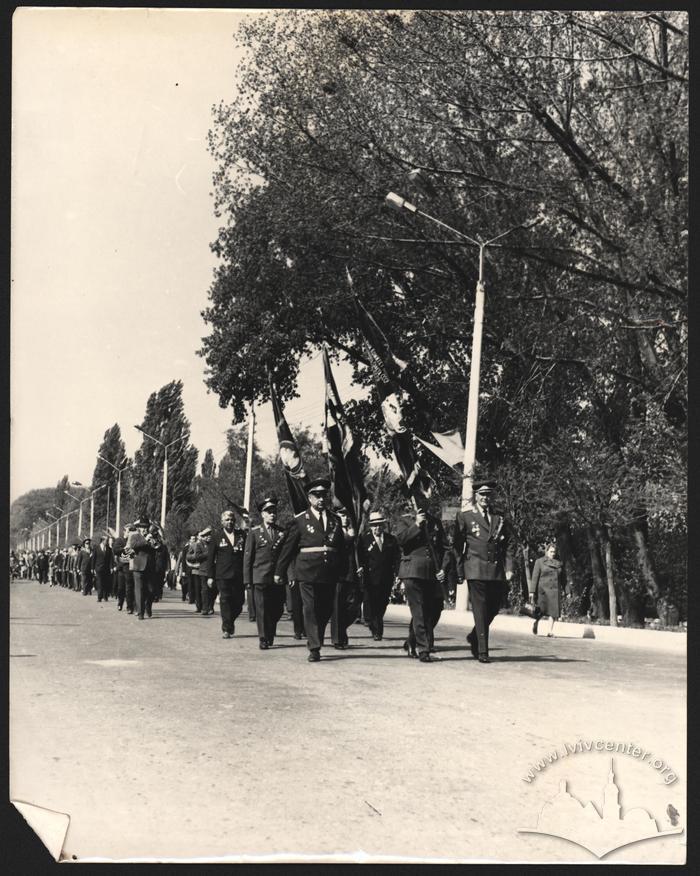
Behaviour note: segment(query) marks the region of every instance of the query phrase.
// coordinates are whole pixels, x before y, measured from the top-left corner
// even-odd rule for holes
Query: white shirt
[[[327,527],[326,524],[326,520],[324,514],[326,513],[323,511],[318,511],[314,508],[310,508],[311,513],[317,518],[321,523],[322,528],[325,533]]]

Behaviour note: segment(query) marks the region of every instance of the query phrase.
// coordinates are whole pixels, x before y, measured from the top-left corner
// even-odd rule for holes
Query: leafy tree
[[[109,487],[110,517],[110,526],[114,527],[116,520],[116,502],[118,473],[113,466],[120,470],[129,463],[119,425],[115,424],[106,431],[100,446],[92,479],[92,490],[105,484]],[[99,522],[100,529],[105,527],[107,520],[107,511],[108,489],[106,487],[95,493],[95,520]],[[122,513],[129,503],[129,471],[127,467],[121,474],[121,505]]]
[[[10,506],[10,546],[14,549],[18,543],[26,539],[28,534],[25,530],[31,530],[36,526],[44,526],[51,520],[46,514],[47,510],[58,517],[58,512],[52,507],[55,496],[54,488],[47,487],[33,490],[21,495]],[[55,529],[52,529],[52,544],[55,543]]]
[[[166,385],[149,397],[141,427],[144,432],[158,439],[162,444],[144,436],[143,442],[135,454],[132,470],[133,505],[137,514],[144,514],[155,521],[160,519],[163,465],[165,453],[164,446],[184,435],[184,440],[172,444],[168,449],[167,509],[178,517],[186,520],[193,508],[194,490],[193,482],[195,477],[198,451],[189,441],[190,423],[185,416],[182,395],[183,383],[178,380]]]

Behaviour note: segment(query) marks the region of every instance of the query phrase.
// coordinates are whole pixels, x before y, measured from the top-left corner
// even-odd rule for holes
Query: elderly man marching
[[[253,590],[260,650],[266,650],[273,645],[278,623],[283,611],[285,595],[285,586],[283,582],[276,583],[274,572],[285,536],[285,530],[276,524],[278,499],[270,494],[258,506],[262,519],[262,524],[251,528],[246,539],[244,558],[244,584]]]
[[[240,614],[245,600],[245,588],[243,570],[243,560],[247,534],[246,530],[235,528],[235,513],[231,510],[225,510],[221,516],[222,528],[214,532],[209,543],[206,564],[207,575],[206,584],[209,600],[208,605],[212,606],[217,592],[219,596],[223,639],[229,639],[234,635],[235,621]]]
[[[504,595],[506,581],[510,581],[513,576],[515,544],[511,528],[503,516],[495,513],[492,507],[492,496],[496,486],[496,481],[479,481],[474,483],[475,509],[458,512],[456,516],[454,545],[459,565],[458,570],[469,589],[475,625],[467,637],[473,655],[481,663],[489,663],[489,627],[500,608]]]
[[[304,621],[309,651],[308,662],[319,662],[326,628],[332,613],[337,583],[345,557],[345,541],[340,518],[327,508],[331,481],[324,479],[317,479],[309,482],[306,489],[311,508],[295,516],[289,527],[275,569],[275,583],[281,584],[291,561],[295,559],[295,574],[302,597]]]
[[[366,599],[365,603],[368,608],[367,622],[375,641],[380,641],[383,636],[383,621],[400,559],[400,549],[395,537],[386,531],[387,519],[380,510],[371,511],[369,518],[369,531],[361,536],[358,543],[358,553],[363,575],[363,583]]]

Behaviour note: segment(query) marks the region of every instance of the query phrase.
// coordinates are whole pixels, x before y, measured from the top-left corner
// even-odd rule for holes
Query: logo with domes
[[[666,830],[659,830],[657,823],[649,812],[641,808],[628,809],[623,816],[619,800],[620,790],[615,781],[613,760],[611,759],[607,783],[603,791],[602,814],[590,800],[584,804],[567,791],[567,780],[560,780],[558,793],[544,804],[538,817],[536,828],[520,828],[519,833],[532,833],[558,837],[572,842],[586,849],[600,859],[616,849],[644,840],[684,832],[682,827]]]

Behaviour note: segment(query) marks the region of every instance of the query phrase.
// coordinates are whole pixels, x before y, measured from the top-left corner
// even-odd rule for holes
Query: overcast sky
[[[214,164],[205,147],[213,103],[235,99],[238,56],[232,37],[245,13],[237,10],[55,9],[17,9],[13,21],[12,287],[12,393],[11,500],[32,488],[52,486],[64,475],[89,484],[104,431],[118,421],[130,456],[142,440],[132,425],[142,421],[148,396],[173,378],[183,379],[185,409],[200,456],[211,446],[218,462],[226,448],[225,431],[231,424],[231,410],[222,410],[203,384],[204,361],[195,355],[207,330],[201,318],[215,261],[208,247],[218,234],[211,193]],[[323,414],[322,362],[319,356],[303,367],[299,398],[287,406],[288,420],[319,427]],[[270,404],[258,410],[258,440],[264,453],[276,450]],[[349,366],[337,375],[341,395],[350,398]]]

